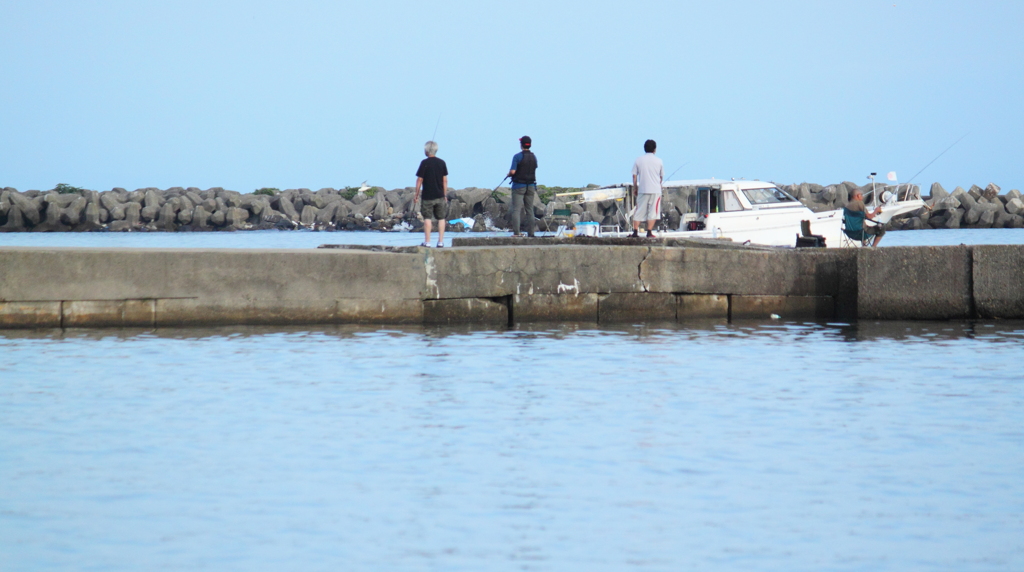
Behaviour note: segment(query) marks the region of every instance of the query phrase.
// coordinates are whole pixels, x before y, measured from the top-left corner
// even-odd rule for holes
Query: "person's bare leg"
[[[438,219],[438,236],[439,234],[438,243],[442,245],[444,240],[445,224],[446,220],[442,219]]]
[[[647,228],[648,232],[653,232],[656,222],[656,220],[648,220],[647,223]]]
[[[882,236],[878,235],[876,235],[873,242],[872,247],[877,247],[880,242],[882,238]]]
[[[432,221],[430,219],[424,219],[425,244],[430,247]]]

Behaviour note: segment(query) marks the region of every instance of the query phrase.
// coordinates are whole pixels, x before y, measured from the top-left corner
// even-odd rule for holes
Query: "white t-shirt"
[[[637,176],[638,186],[638,193],[643,194],[662,194],[662,182],[664,177],[662,160],[653,153],[648,153],[637,158],[632,169],[632,174]]]

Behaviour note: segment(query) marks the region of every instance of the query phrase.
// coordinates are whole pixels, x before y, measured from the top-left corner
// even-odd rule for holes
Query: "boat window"
[[[723,210],[727,212],[734,211],[741,211],[743,208],[735,192],[730,190],[731,191],[721,191],[721,195]]]
[[[705,215],[709,213],[715,213],[719,212],[719,192],[713,192],[711,188],[703,187],[698,189],[698,199],[697,212],[700,214]]]
[[[784,191],[776,187],[769,187],[771,188],[744,189],[743,192],[752,205],[774,204],[788,202],[796,202],[796,199]]]

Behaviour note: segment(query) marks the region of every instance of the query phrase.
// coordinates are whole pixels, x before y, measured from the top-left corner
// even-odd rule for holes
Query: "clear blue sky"
[[[629,2],[583,1],[457,2],[79,1],[2,0],[0,10],[0,186],[46,190],[61,182],[95,189],[185,186],[221,186],[245,192],[261,187],[342,187],[363,182],[388,188],[408,186],[440,114],[437,138],[454,187],[496,185],[507,170],[521,134],[533,136],[542,184],[570,186],[625,181],[645,139],[654,137],[669,172],[686,163],[674,178],[741,177],[790,182],[864,182],[869,171],[897,171],[904,182],[965,132],[971,134],[914,181],[954,186],[995,182],[1005,190],[1024,187],[1021,161],[1024,154],[1024,2],[922,0]]]

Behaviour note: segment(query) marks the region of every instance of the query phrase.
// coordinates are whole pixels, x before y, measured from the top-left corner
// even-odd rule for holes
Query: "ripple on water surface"
[[[676,570],[681,568],[801,570],[1024,569],[1024,459],[1022,366],[1024,323],[751,324],[532,327],[512,330],[341,327],[315,330],[246,328],[143,331],[0,332],[0,549],[4,569],[215,569]]]
[[[350,232],[268,231],[213,232],[117,232],[45,233],[0,233],[0,247],[9,246],[119,248],[249,248],[270,249],[315,248],[324,244],[415,246],[422,242],[424,234],[409,232]],[[902,246],[938,246],[988,244],[1024,244],[1024,229],[944,229],[940,230],[894,231],[888,233],[881,243],[881,247]],[[509,236],[509,232],[467,233],[448,232],[444,243],[450,247],[452,237]]]

